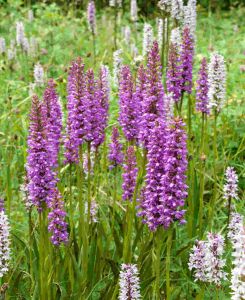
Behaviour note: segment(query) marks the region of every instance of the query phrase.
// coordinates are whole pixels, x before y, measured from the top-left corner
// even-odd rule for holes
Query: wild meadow
[[[241,1],[230,1],[230,7],[216,7],[215,1],[177,0],[144,1],[129,0],[91,1],[52,1],[17,1],[0,1],[0,290],[0,299],[29,299],[134,300],[138,299],[161,300],[178,300],[245,299],[244,159],[245,67],[244,18],[245,10]]]

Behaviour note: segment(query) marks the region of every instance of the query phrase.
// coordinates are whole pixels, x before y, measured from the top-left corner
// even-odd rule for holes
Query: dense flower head
[[[230,223],[228,227],[229,231],[228,232],[228,237],[232,244],[232,253],[233,261],[232,259],[233,268],[231,272],[231,291],[232,289],[231,296],[231,300],[238,300],[245,299],[245,284],[244,280],[245,272],[245,237],[244,220],[243,216],[237,213],[232,213]]]
[[[120,82],[119,87],[119,103],[120,107],[119,116],[119,122],[122,128],[123,132],[125,136],[128,141],[136,140],[138,135],[138,125],[139,103],[135,101],[134,94],[134,90],[133,77],[129,67],[124,65],[121,70]]]
[[[61,136],[62,126],[62,112],[61,107],[57,93],[55,87],[55,83],[52,79],[48,81],[48,85],[44,93],[43,98],[43,102],[45,111],[47,115],[47,134],[48,148],[52,166],[57,168],[58,160],[58,156]]]
[[[160,49],[162,47],[163,37],[163,27],[164,23],[162,18],[158,18],[156,22],[157,22],[157,41]]]
[[[196,20],[197,16],[196,7],[196,0],[188,0],[188,2],[186,6],[185,5],[183,9],[184,15],[184,21],[183,19],[184,26],[189,28],[191,34],[195,39],[196,25]]]
[[[4,211],[3,208],[0,212],[0,278],[4,276],[8,271],[9,267],[10,255],[10,229],[8,217]]]
[[[158,2],[158,6],[160,9],[161,10],[165,12],[166,13],[170,13],[171,11],[172,4],[172,0],[161,0],[159,1]]]
[[[144,23],[143,34],[143,55],[146,55],[151,50],[153,42],[154,37],[153,30],[152,26],[148,23]]]
[[[162,201],[165,208],[163,212],[164,216],[162,221],[165,228],[169,227],[173,221],[179,220],[181,224],[184,223],[183,218],[185,211],[180,209],[184,205],[185,199],[187,196],[186,174],[187,168],[187,146],[186,142],[187,138],[184,128],[185,125],[181,119],[176,118],[169,122],[169,127],[166,131],[166,135],[167,137],[165,145],[164,154],[164,169],[165,171],[161,179],[162,191]]]
[[[90,0],[87,7],[87,17],[89,28],[93,35],[94,33],[95,35],[96,25],[96,17],[95,15],[96,11],[95,4],[93,0]]]
[[[146,174],[146,184],[141,196],[141,202],[139,207],[140,211],[139,211],[138,215],[143,217],[143,223],[146,223],[148,225],[149,229],[155,231],[157,227],[163,224],[162,220],[163,216],[163,212],[164,208],[162,204],[162,177],[165,171],[164,168],[164,162],[163,160],[165,140],[165,125],[161,122],[157,122],[150,132],[150,137],[148,147],[147,159]]]
[[[183,31],[182,42],[180,55],[181,67],[182,77],[181,88],[182,92],[186,92],[191,95],[192,89],[192,73],[193,65],[194,49],[193,38],[190,33],[190,29],[186,26]]]
[[[122,196],[123,200],[129,200],[131,201],[133,196],[136,184],[137,173],[138,171],[136,160],[135,152],[133,146],[129,146],[127,150],[125,161],[123,167],[123,175],[122,173],[123,182],[122,186],[123,194]]]
[[[213,283],[218,286],[220,286],[222,280],[226,280],[226,274],[223,270],[226,261],[222,258],[224,253],[224,239],[222,235],[213,233],[208,233],[207,241],[197,241],[195,246],[192,249],[192,254],[191,252],[188,265],[190,270],[194,270],[195,280],[199,280],[205,282]]]
[[[28,18],[29,22],[32,22],[34,19],[34,13],[32,9],[28,10]]]
[[[123,29],[124,40],[125,40],[126,45],[129,45],[130,44],[131,30],[129,26],[125,26]]]
[[[208,95],[210,103],[210,107],[214,107],[214,109],[218,112],[220,112],[224,104],[226,92],[226,70],[224,58],[223,56],[217,53],[212,53],[211,58],[208,68],[208,75],[209,91]]]
[[[137,13],[137,0],[131,0],[130,11],[131,16],[131,20],[134,22],[136,22],[138,18]]]
[[[4,199],[0,197],[0,212],[5,211],[4,203]]]
[[[207,61],[205,57],[202,60],[200,69],[199,69],[197,82],[196,91],[196,110],[206,114],[209,114],[210,110],[209,109],[208,88],[209,90],[208,83],[207,63]]]
[[[224,197],[227,201],[229,198],[233,198],[237,200],[238,200],[238,184],[237,186],[238,180],[238,176],[234,168],[232,167],[227,167],[225,174],[225,178],[226,182],[224,186]]]
[[[83,138],[85,134],[85,116],[86,108],[84,102],[85,90],[86,86],[84,68],[81,58],[77,58],[76,60],[72,62],[69,72],[68,79],[67,94],[68,92],[67,103],[67,107],[68,113],[66,133],[65,146],[65,154],[66,162],[69,163],[78,162],[78,150],[79,146],[83,144]]]
[[[119,300],[136,300],[141,299],[139,281],[139,276],[137,266],[133,264],[122,264],[121,267],[119,278],[119,284],[120,288],[119,295]]]
[[[6,51],[6,43],[4,38],[2,37],[0,37],[0,55],[5,53]]]
[[[183,0],[172,0],[171,11],[171,16],[174,20],[181,21],[181,20],[183,16]]]
[[[112,131],[111,142],[109,145],[109,153],[108,158],[110,162],[110,169],[113,169],[114,167],[122,165],[123,161],[122,145],[119,141],[119,133],[118,128],[114,127],[113,127]]]
[[[39,101],[38,97],[34,95],[32,99],[32,105],[30,115],[29,133],[28,140],[27,174],[28,182],[28,190],[30,198],[33,204],[37,207],[41,212],[45,205],[50,206],[52,197],[52,191],[54,187],[56,182],[54,178],[54,174],[52,170],[52,164],[50,159],[50,155],[48,147],[47,136],[47,115],[44,109],[44,105]]]
[[[107,66],[101,66],[97,86],[98,103],[99,109],[100,114],[98,120],[98,135],[97,139],[94,141],[94,146],[97,147],[103,143],[105,138],[105,130],[107,126],[108,121],[109,101],[110,93],[109,74],[109,70]]]
[[[115,51],[114,50],[113,57],[113,68],[114,84],[115,86],[119,86],[118,85],[120,74],[122,64],[122,60],[123,62],[121,55],[122,57],[122,50],[120,49]]]
[[[49,212],[48,217],[49,222],[48,229],[50,233],[51,231],[51,241],[55,246],[59,246],[62,243],[67,243],[68,241],[67,222],[65,221],[66,213],[64,210],[64,204],[62,200],[61,195],[57,188],[56,187],[53,193],[53,197],[51,205],[51,212]]]
[[[167,75],[166,84],[168,93],[171,93],[175,102],[179,102],[181,97],[182,85],[182,68],[180,62],[180,58],[177,45],[172,43],[170,45],[167,70]]]
[[[174,47],[180,47],[181,45],[181,32],[179,27],[177,27],[171,30],[170,38],[170,42],[176,46]]]
[[[150,132],[156,121],[159,117],[163,117],[164,113],[164,91],[162,82],[161,65],[159,52],[158,43],[155,41],[148,55],[148,60],[146,72],[146,81],[143,99],[141,109],[142,107],[142,113],[140,119],[140,127],[139,138],[146,148],[148,143]]]
[[[16,24],[16,41],[18,46],[23,46],[23,44],[25,36],[25,31],[23,22],[19,21]]]
[[[36,63],[38,64],[35,64],[34,69],[34,74],[35,84],[38,86],[42,86],[44,83],[44,70],[41,64],[40,63]]]

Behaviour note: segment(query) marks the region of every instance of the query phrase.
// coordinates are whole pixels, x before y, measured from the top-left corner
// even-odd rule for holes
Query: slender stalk
[[[163,16],[162,20],[163,22],[162,37],[162,50],[161,48],[162,52],[161,55],[162,71],[163,76],[165,72],[165,49],[166,45],[165,36],[165,19]]]
[[[93,54],[94,62],[94,66],[96,66],[96,39],[95,34],[96,33],[92,32],[93,42]]]
[[[218,157],[217,142],[217,117],[218,115],[216,110],[215,109],[214,127],[213,148],[214,154],[213,152],[214,157],[213,162],[213,174],[214,182],[213,191],[213,195],[209,208],[209,230],[211,230],[213,221],[214,211],[214,207],[216,202],[217,192],[217,174],[216,165]]]
[[[112,215],[112,231],[114,230],[115,216],[116,205],[117,191],[117,166],[115,166],[114,171],[114,176],[113,191],[113,200]]]
[[[202,119],[201,138],[200,157],[200,184],[199,203],[199,236],[201,239],[202,235],[203,217],[203,203],[204,185],[204,181],[205,163],[204,151],[205,135],[205,115],[206,114],[202,113]]]
[[[156,300],[161,298],[160,295],[160,276],[161,258],[161,244],[162,240],[161,239],[162,235],[162,231],[161,228],[158,228],[158,229],[154,236],[154,249],[155,253],[154,266],[155,279],[154,290],[154,299],[156,299]]]
[[[46,218],[46,213],[45,209],[40,213],[39,214],[39,225],[40,230],[39,243],[39,291],[40,299],[48,299],[48,293],[47,278],[47,274],[45,266],[45,262],[47,258],[45,249],[46,251],[47,242],[46,237],[47,233]]]
[[[169,228],[168,233],[167,242],[167,246],[166,263],[166,300],[170,300],[171,293],[170,278],[170,274],[171,256],[172,238],[172,228]]]
[[[88,142],[87,145],[87,152],[88,158],[87,156],[88,162],[88,173],[87,177],[88,191],[88,207],[87,220],[87,224],[91,223],[90,222],[91,213],[90,215],[91,205],[91,142]]]
[[[117,22],[118,12],[117,5],[115,5],[114,12],[114,47],[116,51],[117,48]]]
[[[188,191],[188,203],[189,209],[188,228],[189,236],[192,236],[193,232],[193,215],[194,211],[193,206],[193,197],[194,177],[194,169],[193,152],[192,133],[192,119],[191,121],[192,113],[192,100],[190,95],[188,95],[188,151],[189,155],[188,174],[188,184],[189,188]]]

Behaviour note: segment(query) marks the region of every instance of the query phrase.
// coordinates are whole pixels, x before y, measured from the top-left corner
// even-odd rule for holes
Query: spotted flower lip
[[[47,116],[46,111],[44,108],[45,106],[39,101],[38,97],[34,95],[32,99],[32,103],[30,115],[30,119],[28,141],[27,173],[28,181],[28,191],[30,199],[40,212],[41,212],[46,204],[49,208],[51,204],[52,195],[52,191],[55,186],[56,182],[52,168],[52,163],[50,158],[47,140]]]
[[[207,65],[207,61],[205,57],[204,57],[201,62],[201,66],[199,70],[198,75],[196,91],[196,110],[201,112],[205,114],[209,114],[210,112],[209,106],[208,91],[209,87],[208,86],[208,80]]]
[[[136,184],[137,173],[138,171],[136,160],[135,152],[133,146],[129,146],[127,150],[125,164],[124,162],[123,168],[124,170],[122,175],[123,179],[122,189],[123,191],[122,199],[132,201],[132,199],[134,192]]]
[[[135,300],[141,299],[140,290],[140,286],[139,275],[137,267],[135,264],[122,264],[121,266],[121,270],[119,276],[119,284],[120,288],[119,293],[119,300],[124,300],[128,299]]]

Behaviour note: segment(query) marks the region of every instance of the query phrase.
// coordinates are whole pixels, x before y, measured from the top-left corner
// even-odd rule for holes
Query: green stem
[[[217,115],[218,117],[217,111],[215,111],[214,128],[213,148],[214,153],[213,170],[214,183],[213,190],[213,195],[209,208],[209,230],[211,230],[213,221],[214,213],[214,207],[216,202],[217,192],[217,175],[216,164],[218,156],[217,143]]]
[[[115,5],[114,12],[114,47],[116,51],[117,48],[117,20],[118,14],[117,5]]]
[[[94,61],[94,67],[96,64],[96,41],[95,34],[93,31],[92,35],[93,39],[93,47]]]
[[[88,207],[87,220],[87,224],[89,228],[90,219],[91,215],[90,213],[91,207],[91,142],[88,142],[87,145],[87,152],[88,158],[87,156],[88,162],[88,173],[87,177],[88,191]]]
[[[46,214],[46,210],[45,207],[41,213],[39,213],[39,228],[40,230],[39,243],[39,291],[40,299],[48,299],[48,295],[47,276],[47,271],[45,267],[45,263],[47,258],[46,255],[47,240],[46,237],[47,233]]]
[[[171,293],[170,278],[170,274],[171,256],[172,238],[172,228],[169,228],[168,233],[167,242],[167,246],[166,263],[166,300],[170,300]]]
[[[165,64],[165,45],[166,47],[165,43],[166,45],[165,36],[165,18],[163,17],[162,19],[163,23],[162,38],[162,53],[161,58],[162,68],[162,72],[163,76],[165,72],[165,66],[164,68]]]
[[[155,250],[154,267],[155,276],[154,293],[154,298],[155,300],[160,299],[160,275],[161,257],[161,246],[162,238],[161,240],[162,235],[162,231],[159,227],[154,237],[154,246]]]
[[[206,114],[202,113],[202,124],[201,135],[201,139],[200,158],[200,182],[199,209],[199,236],[201,239],[202,235],[203,217],[203,203],[204,185],[204,181],[205,163],[204,151],[205,135],[205,115]]]
[[[114,171],[114,176],[113,197],[113,201],[112,216],[112,231],[114,230],[115,216],[116,205],[117,191],[117,166],[115,166]]]

